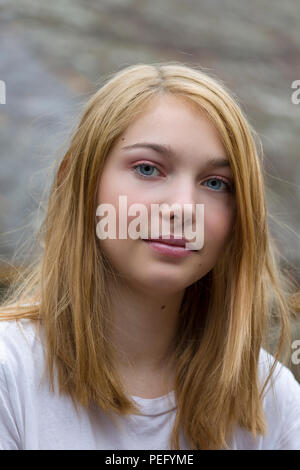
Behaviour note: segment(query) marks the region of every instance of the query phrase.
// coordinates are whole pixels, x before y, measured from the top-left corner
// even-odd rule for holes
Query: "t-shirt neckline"
[[[157,415],[166,413],[176,408],[175,394],[173,390],[167,394],[160,397],[152,398],[144,398],[132,395],[131,397],[137,404],[139,409],[143,415]]]

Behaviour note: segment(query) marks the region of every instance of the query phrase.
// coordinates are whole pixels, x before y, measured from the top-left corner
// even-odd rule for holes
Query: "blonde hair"
[[[180,321],[174,342],[174,356],[176,360],[176,377],[174,389],[177,405],[177,413],[170,441],[171,448],[179,450],[179,430],[181,425],[191,449],[213,449],[228,448],[228,441],[236,424],[256,435],[266,433],[266,424],[261,397],[276,364],[290,341],[290,318],[299,308],[299,296],[293,283],[280,271],[279,254],[268,231],[262,157],[259,153],[257,135],[248,123],[240,107],[222,82],[198,68],[175,62],[130,66],[108,77],[101,87],[89,100],[52,184],[46,216],[40,228],[39,237],[43,251],[32,264],[20,285],[16,284],[0,309],[1,319],[31,318],[44,327],[50,381],[54,391],[54,365],[57,369],[59,392],[68,394],[74,402],[86,407],[93,402],[106,412],[126,414],[139,412],[126,394],[114,366],[112,346],[108,340],[110,298],[107,289],[107,280],[114,273],[101,252],[95,230],[96,190],[101,173],[112,145],[152,98],[158,95],[171,94],[182,97],[206,115],[218,131],[229,158],[235,182],[236,218],[231,239],[222,257],[207,275],[186,289],[179,317]],[[268,333],[273,318],[280,324],[280,334],[273,366],[261,390],[258,376],[258,361],[261,347],[269,344]]]

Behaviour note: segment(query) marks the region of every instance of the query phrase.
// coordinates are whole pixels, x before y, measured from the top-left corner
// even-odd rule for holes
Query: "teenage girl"
[[[178,63],[132,65],[109,77],[88,102],[66,152],[54,175],[46,214],[39,233],[42,252],[35,260],[23,282],[12,290],[0,309],[0,449],[300,449],[300,386],[281,358],[284,352],[291,354],[289,323],[299,310],[299,293],[296,286],[285,278],[280,267],[280,260],[268,228],[263,167],[254,131],[248,123],[236,100],[221,82],[196,67]],[[119,195],[127,197],[127,207],[140,203],[150,214],[151,204],[188,206],[195,226],[197,204],[204,207],[203,231],[204,241],[202,248],[189,250],[172,237],[180,220],[175,210],[161,210],[158,221],[170,222],[169,239],[154,241],[150,230],[137,238],[119,236]],[[106,203],[115,209],[117,237],[100,238],[96,229],[100,218],[96,209]],[[268,351],[271,320],[276,317],[280,335],[276,351]],[[132,211],[127,218],[128,226],[134,219]]]

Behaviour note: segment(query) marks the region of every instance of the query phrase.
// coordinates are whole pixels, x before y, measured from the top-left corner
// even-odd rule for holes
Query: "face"
[[[132,286],[157,291],[176,292],[184,289],[200,279],[214,267],[230,238],[234,220],[235,201],[232,189],[233,175],[223,146],[213,125],[197,110],[181,98],[172,96],[162,96],[154,99],[118,139],[109,154],[99,181],[97,197],[97,205],[108,203],[114,206],[116,211],[116,239],[99,240],[99,244],[118,274]],[[179,204],[183,211],[185,203],[196,209],[196,204],[204,204],[204,243],[202,248],[182,257],[172,256],[156,251],[150,243],[143,240],[130,238],[118,239],[119,229],[119,195],[127,196],[127,207],[135,203],[143,204],[151,215],[151,204]],[[174,222],[171,211],[165,216],[163,212],[159,214],[160,221],[167,215],[170,223],[170,234],[174,233]],[[211,165],[210,159],[227,160],[227,165]],[[170,147],[169,155],[164,153],[158,146]],[[127,215],[127,227],[136,216]],[[148,147],[137,145],[142,143],[155,144]],[[193,208],[192,214],[194,225],[196,214]],[[149,224],[149,237],[152,230]],[[182,233],[184,237],[184,227]]]

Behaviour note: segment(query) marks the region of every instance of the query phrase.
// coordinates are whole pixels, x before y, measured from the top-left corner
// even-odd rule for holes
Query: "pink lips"
[[[185,248],[186,243],[189,241],[183,238],[181,239],[176,239],[172,234],[168,238],[164,238],[160,237],[155,239],[148,239],[144,240],[148,245],[151,248],[155,251],[162,254],[171,256],[180,257],[185,257],[190,255],[194,252]]]
[[[155,242],[164,243],[165,243],[169,245],[176,246],[185,247],[186,243],[188,243],[189,242],[185,239],[184,238],[180,239],[174,239],[176,238],[172,235],[169,235],[168,238],[163,238],[161,237],[153,239],[152,238],[148,240]]]

